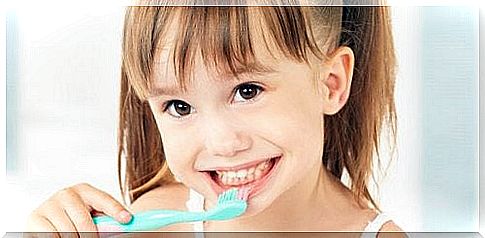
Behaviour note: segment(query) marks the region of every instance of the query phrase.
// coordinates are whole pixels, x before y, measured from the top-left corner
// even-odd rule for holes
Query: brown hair
[[[123,36],[118,146],[118,177],[123,197],[127,192],[131,203],[148,190],[175,181],[165,160],[160,134],[146,99],[150,92],[152,69],[169,23],[178,13],[177,26],[178,31],[173,61],[177,77],[182,85],[190,76],[194,55],[200,51],[206,65],[230,72],[237,77],[240,68],[257,71],[265,67],[256,61],[253,44],[251,20],[260,20],[259,27],[265,27],[263,37],[267,46],[270,41],[287,57],[300,62],[308,62],[310,53],[321,59],[340,46],[348,46],[354,51],[355,65],[350,96],[345,106],[337,114],[325,117],[325,141],[322,162],[335,177],[342,178],[343,170],[347,169],[351,182],[351,190],[358,201],[367,201],[379,209],[369,192],[368,185],[373,165],[373,156],[379,152],[380,135],[385,122],[395,145],[396,119],[394,101],[395,59],[388,7],[379,6],[309,7],[286,6],[282,7],[203,7],[133,6],[127,8]],[[122,165],[126,165],[125,184],[122,183]],[[124,155],[127,164],[122,163]]]

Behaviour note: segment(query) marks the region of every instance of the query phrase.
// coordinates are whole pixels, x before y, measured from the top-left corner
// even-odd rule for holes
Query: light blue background
[[[425,161],[422,162],[422,172],[423,229],[427,231],[478,231],[478,107],[478,9],[471,7],[424,7],[422,12],[423,16],[422,33],[422,72],[423,126],[422,130]]]

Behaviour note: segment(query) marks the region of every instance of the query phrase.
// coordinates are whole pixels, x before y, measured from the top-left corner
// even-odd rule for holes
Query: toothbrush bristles
[[[246,190],[246,191],[243,198],[244,201],[247,201],[251,190],[252,189],[248,187]]]
[[[238,197],[236,197],[240,200],[243,200],[245,189],[246,191],[246,187],[241,188],[238,192]]]
[[[244,201],[247,201],[249,195],[250,187],[245,187],[241,188],[238,192],[238,196],[237,198]]]
[[[245,187],[245,186],[239,189],[235,188],[233,188],[227,190],[218,196],[218,203],[222,203],[234,200],[236,199],[244,201],[247,201],[248,199],[251,188],[249,187]]]
[[[227,191],[227,193],[225,193],[224,197],[224,201],[228,201],[229,195],[230,197],[231,190]]]

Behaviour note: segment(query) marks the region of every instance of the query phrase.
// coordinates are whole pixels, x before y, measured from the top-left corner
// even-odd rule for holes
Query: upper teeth
[[[246,176],[248,172],[247,170],[239,170],[238,172],[237,170],[237,175],[235,175],[239,178],[243,178],[246,177]]]
[[[237,178],[242,179],[256,175],[261,174],[261,172],[269,166],[270,160],[266,160],[266,161],[260,163],[255,166],[246,169],[242,169],[235,171],[216,171],[220,178],[233,179]]]

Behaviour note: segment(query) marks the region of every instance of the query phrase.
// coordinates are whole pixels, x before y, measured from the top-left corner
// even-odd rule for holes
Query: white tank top
[[[384,213],[380,213],[371,221],[369,221],[368,225],[365,227],[364,232],[361,237],[366,238],[377,237],[377,234],[384,224],[392,220]],[[189,199],[186,203],[186,206],[189,211],[199,212],[204,211],[204,197],[198,193],[194,190],[190,189],[189,192]],[[193,222],[194,231],[196,232],[196,238],[204,238],[203,227],[203,222],[199,221],[200,222]]]

